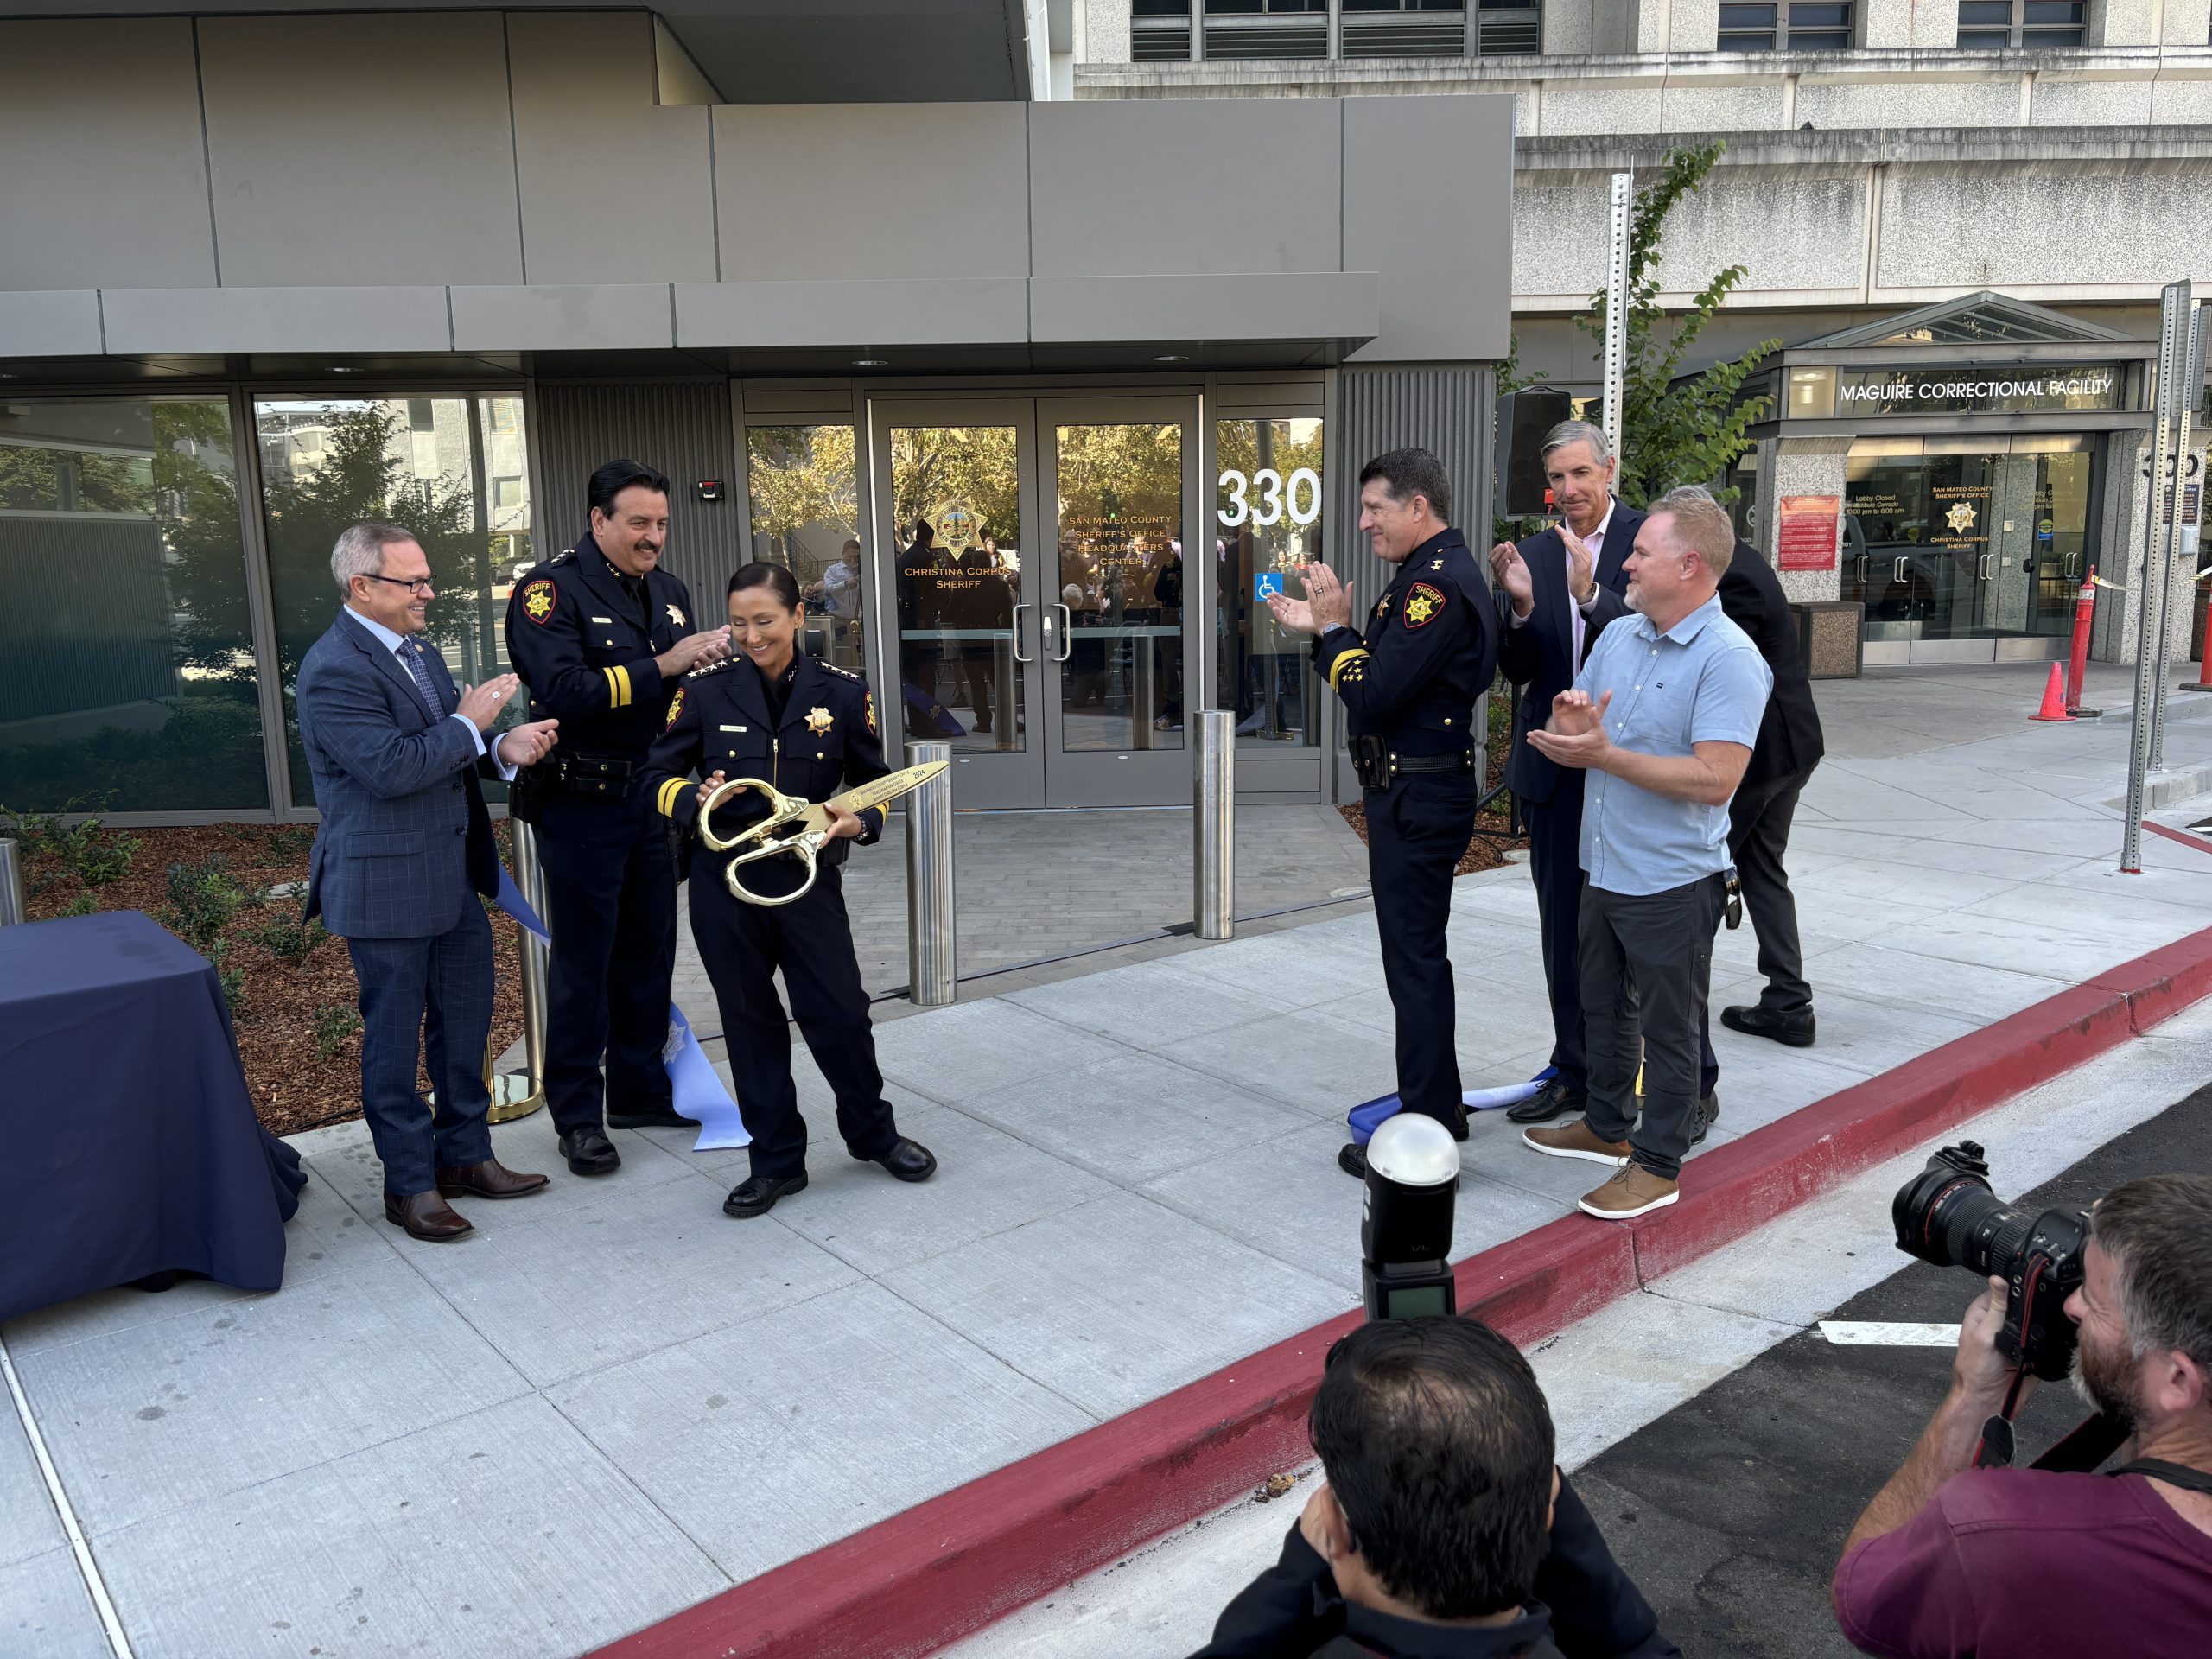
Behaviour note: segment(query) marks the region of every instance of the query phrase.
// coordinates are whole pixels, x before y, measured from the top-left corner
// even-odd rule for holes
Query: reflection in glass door
[[[890,548],[903,736],[950,743],[961,807],[1187,804],[1192,783],[1185,726],[1193,615],[1186,599],[1185,524],[1195,496],[1195,398],[880,404],[875,425],[890,520],[878,529]]]
[[[949,741],[953,750],[957,802],[964,807],[1041,804],[1041,771],[1028,726],[1035,702],[1034,573],[1024,571],[1026,420],[997,420],[992,409],[942,423],[895,420],[885,435],[893,522],[885,531],[892,550],[900,724],[908,740]]]
[[[1054,615],[1058,754],[1181,749],[1185,744],[1183,652],[1185,575],[1182,547],[1183,435],[1180,424],[1169,422],[1056,425],[1053,433],[1056,511],[1055,594],[1046,601]]]

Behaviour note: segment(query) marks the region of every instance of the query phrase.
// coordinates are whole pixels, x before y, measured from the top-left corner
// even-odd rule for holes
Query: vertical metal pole
[[[22,925],[28,920],[27,899],[20,845],[15,839],[0,838],[0,926]]]
[[[1234,711],[1209,709],[1197,714],[1194,779],[1194,921],[1196,936],[1207,940],[1227,940],[1234,934]]]
[[[493,1080],[492,1122],[504,1123],[529,1115],[543,1105],[547,1014],[548,948],[526,929],[518,929],[525,1077],[519,1087],[511,1077]],[[543,920],[548,909],[544,875],[536,843],[534,826],[509,818],[516,885],[533,912]]]
[[[2167,462],[2176,453],[2174,437],[2197,390],[2183,376],[2193,353],[2187,337],[2196,321],[2189,283],[2169,283],[2163,291],[2145,550],[2139,587],[2135,699],[2133,715],[2121,872],[2140,873],[2143,814],[2160,664],[2157,645],[2164,626],[2164,575],[2171,569],[2168,543],[2178,541],[2179,462],[2169,474]],[[2174,533],[2170,538],[2162,518],[2170,480],[2177,493]]]
[[[1634,204],[1632,175],[1624,172],[1612,175],[1602,391],[1604,429],[1613,455],[1622,454],[1631,238]]]
[[[918,741],[905,746],[906,765],[912,766],[948,762],[948,770],[908,794],[906,804],[908,927],[909,998],[918,1007],[950,1006],[957,997],[957,938],[955,926],[951,749],[948,741]]]
[[[2164,517],[2157,537],[2160,615],[2157,636],[2149,769],[2164,769],[2163,747],[2175,574],[2181,559],[2186,524],[2182,510],[2186,487],[2184,471],[2192,441],[2191,427],[2196,393],[2202,377],[2201,312],[2191,291],[2183,311],[2183,359],[2177,388],[2180,394],[2175,404],[2171,482],[2158,493]]]

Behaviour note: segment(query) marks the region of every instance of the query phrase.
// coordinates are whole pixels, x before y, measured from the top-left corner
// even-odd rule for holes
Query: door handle
[[[1891,577],[1893,582],[1903,582],[1908,579],[1908,572],[1910,563],[1910,556],[1898,556],[1894,562]]]
[[[1856,582],[1863,588],[1866,581],[1870,555],[1863,553],[1856,557]]]
[[[1023,613],[1033,607],[1028,601],[1015,604],[1013,612],[1013,643],[1014,658],[1017,663],[1027,664],[1036,660],[1023,652]],[[1045,626],[1049,634],[1049,621]]]
[[[1985,582],[1991,580],[1993,575],[1993,563],[1995,555],[1989,553],[1983,553],[1978,559],[1978,578]]]
[[[1064,603],[1057,603],[1051,607],[1061,613],[1061,637],[1059,652],[1052,659],[1056,663],[1066,663],[1071,652],[1071,616],[1069,607]]]

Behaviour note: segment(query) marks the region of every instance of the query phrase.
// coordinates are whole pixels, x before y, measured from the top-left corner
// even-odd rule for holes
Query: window
[[[1316,745],[1320,695],[1309,669],[1305,637],[1281,630],[1264,601],[1268,591],[1302,596],[1302,567],[1323,557],[1324,423],[1315,418],[1230,418],[1216,426],[1217,492],[1213,540],[1221,607],[1217,706],[1235,710],[1237,746]]]
[[[269,805],[257,668],[252,643],[232,426],[227,401],[219,397],[31,400],[10,397],[0,409],[0,575],[9,601],[0,611],[0,803],[17,810],[161,811],[262,810]]]
[[[313,805],[312,781],[298,738],[293,690],[303,654],[328,627],[340,599],[331,581],[328,557],[340,531],[364,518],[387,518],[415,532],[428,557],[437,594],[431,605],[427,640],[441,651],[456,682],[471,685],[507,670],[504,628],[507,600],[517,575],[534,562],[519,398],[441,397],[257,399],[255,404],[278,664],[285,694],[293,805]],[[324,442],[312,465],[293,439],[308,430]],[[522,719],[518,698],[502,722]],[[498,800],[504,786],[486,783],[487,797]],[[505,404],[509,414],[494,419],[493,404]]]
[[[1956,44],[1962,48],[2060,48],[2082,47],[2087,43],[2086,0],[1960,0]]]
[[[1719,8],[1719,49],[1725,51],[1847,50],[1853,45],[1853,6],[1849,0],[1782,0],[1777,3],[1721,3]]]
[[[868,570],[861,536],[854,429],[847,424],[749,426],[746,433],[752,559],[788,567],[798,579],[807,607],[805,651],[854,672],[865,672],[862,602]]]

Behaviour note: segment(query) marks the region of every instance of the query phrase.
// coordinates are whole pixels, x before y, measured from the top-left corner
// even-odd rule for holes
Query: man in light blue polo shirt
[[[1736,539],[1727,515],[1706,489],[1686,486],[1654,501],[1625,566],[1631,617],[1615,621],[1599,637],[1573,688],[1557,696],[1547,728],[1529,741],[1556,763],[1587,771],[1580,855],[1586,880],[1579,920],[1579,966],[1589,1071],[1588,1107],[1582,1121],[1523,1134],[1534,1151],[1613,1166],[1613,1175],[1579,1205],[1599,1218],[1628,1219],[1676,1201],[1681,1160],[1702,1128],[1700,1089],[1700,1036],[1713,939],[1725,907],[1729,802],[1747,766],[1771,686],[1771,674],[1751,639],[1724,615],[1716,591]],[[1635,1088],[1640,1058],[1644,1087],[1640,1122]]]

